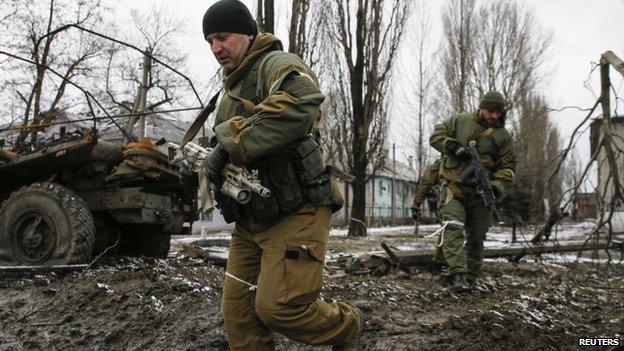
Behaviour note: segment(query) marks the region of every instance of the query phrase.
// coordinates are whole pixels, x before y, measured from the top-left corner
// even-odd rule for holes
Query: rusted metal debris
[[[410,274],[411,273],[408,267],[402,264],[402,260],[398,257],[397,257],[389,246],[384,242],[382,242],[381,245],[382,247],[385,251],[390,259],[391,262],[399,269],[400,269],[406,273]]]

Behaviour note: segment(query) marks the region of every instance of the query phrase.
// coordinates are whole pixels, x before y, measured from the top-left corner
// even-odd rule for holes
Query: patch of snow
[[[157,299],[156,297],[152,295],[151,297],[151,301],[154,305],[155,310],[159,312],[162,312],[164,307],[164,305],[161,300]]]
[[[97,283],[97,288],[100,290],[102,290],[108,294],[110,294],[114,293],[114,292],[110,286],[105,284],[99,283]]]

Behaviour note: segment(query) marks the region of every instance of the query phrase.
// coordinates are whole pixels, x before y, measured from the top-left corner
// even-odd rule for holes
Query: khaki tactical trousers
[[[490,209],[484,206],[481,196],[471,189],[464,188],[463,193],[459,196],[451,195],[457,191],[447,191],[449,197],[442,203],[438,213],[441,220],[450,222],[444,231],[443,253],[450,270],[449,274],[466,273],[476,277],[480,274],[483,257],[483,244],[487,231],[491,225],[492,213]],[[464,223],[463,228],[458,223]]]
[[[252,233],[238,226],[232,234],[227,269],[228,273],[257,286],[255,291],[250,290],[249,286],[226,275],[222,299],[222,310],[231,350],[274,350],[273,332],[278,332],[292,339],[315,345],[330,345],[343,343],[353,337],[358,327],[357,312],[347,304],[331,303],[319,299],[330,218],[330,207],[305,206],[300,211],[283,219],[272,227],[262,232]]]

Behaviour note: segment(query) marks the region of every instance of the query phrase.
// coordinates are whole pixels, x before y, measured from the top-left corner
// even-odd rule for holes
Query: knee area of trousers
[[[258,316],[269,329],[276,330],[281,330],[287,328],[290,323],[292,323],[293,319],[298,313],[293,308],[289,308],[285,305],[279,306],[273,303],[260,303],[256,302],[256,312]]]
[[[272,330],[281,329],[284,325],[283,321],[285,316],[283,312],[278,309],[274,309],[264,310],[256,308],[256,312],[258,316],[267,327]]]

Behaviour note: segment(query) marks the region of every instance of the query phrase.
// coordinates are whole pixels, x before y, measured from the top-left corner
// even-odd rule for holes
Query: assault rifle
[[[476,142],[471,140],[469,144],[466,148],[470,156],[468,165],[461,174],[459,178],[461,184],[471,183],[467,180],[471,178],[476,181],[476,190],[481,196],[486,207],[491,208],[496,218],[501,218],[500,212],[496,206],[496,198],[489,177],[489,172],[483,165],[480,159],[480,156],[475,146]]]
[[[250,172],[244,167],[228,163],[223,170],[222,175],[224,180],[220,190],[224,194],[231,197],[241,204],[245,204],[250,201],[252,192],[256,193],[263,197],[270,197],[271,193],[269,189],[261,185],[258,176],[257,170]],[[212,148],[205,148],[192,142],[188,142],[183,148],[184,158],[198,174],[200,181],[200,189],[202,183],[209,184],[206,173],[204,169],[204,161],[208,155],[212,152]],[[208,196],[204,196],[204,203],[208,203],[212,208],[212,199],[208,192]]]

